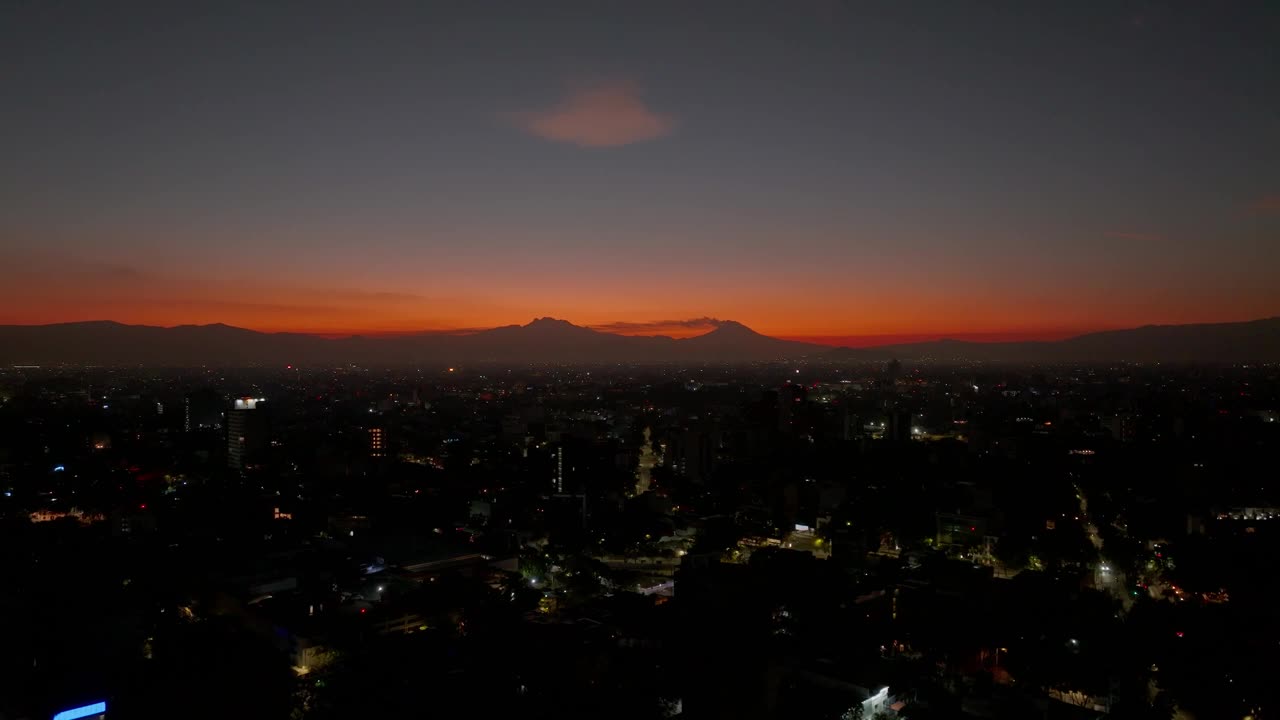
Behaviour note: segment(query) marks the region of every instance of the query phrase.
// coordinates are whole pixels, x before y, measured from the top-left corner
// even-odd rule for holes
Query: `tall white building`
[[[229,468],[243,471],[246,467],[246,462],[253,454],[266,446],[268,427],[265,406],[265,398],[256,398],[247,397],[234,399],[233,408],[227,413],[227,455]]]

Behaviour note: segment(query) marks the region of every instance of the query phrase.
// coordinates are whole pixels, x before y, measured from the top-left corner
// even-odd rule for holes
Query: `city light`
[[[53,720],[75,720],[105,714],[107,705],[105,701],[104,701],[59,712],[53,716]]]

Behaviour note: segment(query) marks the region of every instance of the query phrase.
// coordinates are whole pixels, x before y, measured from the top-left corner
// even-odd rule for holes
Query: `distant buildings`
[[[939,512],[935,514],[936,524],[935,542],[937,546],[959,545],[965,547],[975,547],[981,545],[990,535],[989,520],[986,514],[974,513],[967,514]]]

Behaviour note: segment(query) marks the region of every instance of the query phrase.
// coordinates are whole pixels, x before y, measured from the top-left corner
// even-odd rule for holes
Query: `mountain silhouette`
[[[903,359],[947,361],[1030,362],[1124,362],[1243,363],[1280,361],[1280,316],[1244,322],[1174,325],[1152,325],[1131,329],[1096,332],[1056,341],[1024,342],[974,342],[946,339],[936,341],[862,348],[838,348],[827,356],[833,359],[877,361],[895,358]]]
[[[769,337],[731,320],[702,335],[679,339],[663,336],[624,336],[594,330],[546,316],[523,325],[504,326],[466,334],[425,333],[387,337],[352,337],[332,339],[297,333],[266,333],[220,324],[159,327],[96,321],[34,326],[0,326],[0,364],[135,365],[181,367],[213,366],[230,367],[282,364],[310,366],[352,364],[379,366],[489,362],[514,363],[621,363],[688,362],[734,363],[806,358],[819,361],[883,361],[891,358],[940,361],[1061,362],[1155,361],[1213,363],[1280,361],[1280,317],[1235,323],[1159,326],[1093,333],[1053,342],[984,343],[949,340],[864,348],[836,348]]]
[[[715,360],[736,355],[745,360],[763,360],[804,356],[829,351],[826,347],[783,340],[762,335],[740,323],[732,321],[722,321],[716,328],[705,334],[676,341],[680,348],[690,359]]]
[[[798,357],[829,351],[830,347],[768,338],[737,323],[727,323],[705,335],[681,340],[663,336],[625,336],[597,331],[545,316],[523,325],[504,326],[467,334],[426,333],[388,337],[354,337],[331,339],[296,333],[264,333],[220,324],[166,328],[97,321],[35,326],[0,326],[0,364],[73,364],[229,367],[280,364],[317,365],[323,364],[402,365],[438,363],[494,362],[535,363],[615,363],[691,361],[712,362],[753,362]]]

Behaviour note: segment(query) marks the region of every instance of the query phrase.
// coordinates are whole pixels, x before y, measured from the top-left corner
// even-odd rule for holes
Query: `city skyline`
[[[396,4],[377,14],[329,3],[228,4],[197,16],[155,2],[124,8],[19,2],[0,28],[11,68],[0,83],[11,108],[0,120],[7,160],[0,174],[0,260],[15,271],[0,290],[0,324],[30,324],[98,319],[161,325],[224,323],[267,331],[368,334],[492,327],[546,314],[594,327],[706,316],[736,319],[766,334],[844,344],[863,336],[1043,339],[1146,324],[1239,321],[1279,314],[1280,148],[1275,6],[1130,5],[979,8],[940,3],[914,8],[831,3],[654,3],[607,9],[591,3]]]

